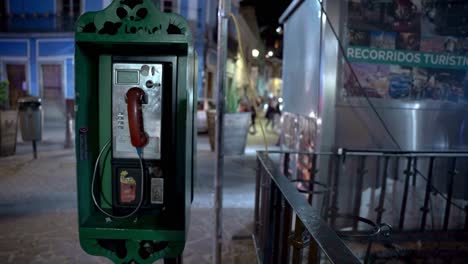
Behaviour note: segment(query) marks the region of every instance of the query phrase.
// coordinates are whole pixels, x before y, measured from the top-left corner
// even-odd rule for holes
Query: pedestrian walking
[[[270,99],[269,100],[265,116],[267,120],[266,124],[265,125],[265,129],[268,129],[268,126],[271,126],[271,130],[273,130],[275,125],[275,121],[276,103],[274,98]]]
[[[251,118],[251,125],[249,129],[251,134],[254,135],[257,133],[256,128],[256,118],[257,114],[256,112],[256,108],[254,104],[250,104]],[[252,130],[253,127],[253,132]]]

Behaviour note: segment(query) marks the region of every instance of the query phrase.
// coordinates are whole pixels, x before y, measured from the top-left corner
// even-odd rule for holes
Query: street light
[[[271,51],[268,51],[267,55],[268,57],[272,57],[274,54],[274,52],[270,50]]]
[[[256,58],[258,57],[260,53],[259,50],[255,49],[253,49],[252,51],[252,55],[255,59]]]
[[[283,33],[282,32],[282,27],[280,26],[276,28],[276,32],[279,34]]]

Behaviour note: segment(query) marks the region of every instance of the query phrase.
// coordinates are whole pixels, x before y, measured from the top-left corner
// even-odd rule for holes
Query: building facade
[[[16,108],[18,98],[29,95],[42,97],[46,127],[64,127],[67,112],[73,112],[74,84],[74,23],[77,17],[84,12],[100,10],[108,6],[113,0],[7,0],[0,3],[0,78],[10,81],[8,105],[12,108]],[[205,1],[173,0],[154,0],[163,11],[180,13],[192,21],[193,30],[203,31],[204,23],[197,23],[203,15],[201,3]],[[203,54],[203,41],[196,40],[198,54]],[[200,65],[203,65],[203,57],[200,56]]]
[[[231,16],[229,21],[227,75],[227,87],[235,89],[240,97],[247,96],[253,99],[258,96],[262,96],[269,80],[265,74],[270,66],[265,60],[266,50],[260,35],[254,7],[242,5],[240,0],[233,0],[230,12],[237,18],[238,25],[240,30],[239,35],[241,39],[238,39],[238,36],[234,21]],[[206,13],[205,17],[206,24],[204,28],[205,35],[204,56],[205,58],[203,76],[203,83],[199,92],[199,97],[208,100],[214,100],[216,95],[216,79],[217,39],[217,13],[216,5],[217,1],[207,1]],[[252,51],[254,49],[259,51],[259,57],[252,57]],[[244,53],[244,59],[240,56]]]
[[[29,95],[42,97],[45,116],[45,126],[58,127],[65,126],[67,113],[73,113],[74,83],[74,22],[79,15],[85,12],[99,10],[108,6],[113,0],[6,0],[0,2],[0,78],[9,80],[10,84],[9,93],[9,106],[16,109],[18,98]],[[178,13],[187,18],[194,36],[194,45],[198,55],[198,64],[199,75],[198,84],[198,97],[215,99],[217,12],[217,1],[193,0],[152,0],[160,7],[162,11]],[[240,13],[239,0],[233,0],[231,12],[240,20],[242,31],[244,49],[248,62],[246,67],[238,54],[238,45],[237,34],[232,20],[230,21],[229,36],[228,83],[238,88],[240,94],[245,86],[246,74],[250,76],[258,76],[254,74],[248,74],[255,62],[250,61],[251,48],[262,50],[259,34],[249,26],[257,21],[246,22]]]

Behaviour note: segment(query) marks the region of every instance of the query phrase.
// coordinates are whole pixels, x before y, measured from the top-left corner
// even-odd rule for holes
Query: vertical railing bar
[[[265,226],[263,220],[264,222],[264,212],[265,208],[264,193],[264,168],[262,165],[262,168],[259,173],[260,173],[259,182],[259,198],[258,219],[258,239],[257,237],[260,259],[264,260],[263,259],[263,250],[264,246],[263,241],[264,230]]]
[[[309,169],[309,173],[310,177],[309,182],[309,188],[308,201],[311,206],[312,204],[312,203],[314,187],[315,176],[318,171],[317,167],[316,166],[317,160],[317,156],[316,154],[312,154],[311,157],[311,161],[312,165]]]
[[[424,206],[420,209],[422,212],[422,217],[420,230],[423,231],[425,230],[427,215],[429,211],[429,201],[432,188],[432,180],[434,164],[434,157],[431,157],[430,159],[428,172],[428,176],[427,180],[426,187],[424,202]]]
[[[289,177],[289,168],[290,158],[290,154],[288,151],[287,154],[286,152],[284,156],[283,169],[283,173],[288,179]]]
[[[329,157],[329,175],[327,175],[327,190],[324,194],[321,214],[324,220],[324,221],[328,222],[329,217],[329,213],[330,199],[332,188],[331,189],[333,177],[330,175],[335,175],[339,169],[339,156],[338,156],[333,155]]]
[[[288,260],[289,252],[289,248],[288,241],[290,233],[291,227],[291,208],[284,198],[281,193],[281,222],[281,227],[280,238],[278,243],[280,243],[279,248],[280,250],[278,260],[282,263],[286,263]],[[289,169],[290,163],[290,152],[284,153],[283,169],[283,173],[285,177],[290,178],[290,173]]]
[[[393,170],[394,168],[394,179],[396,182],[399,178],[399,163],[400,157],[396,156],[398,157],[395,157],[395,162]]]
[[[379,204],[377,210],[376,208],[377,214],[377,218],[376,220],[377,224],[380,224],[382,220],[383,212],[385,211],[384,206],[386,191],[387,184],[388,170],[389,160],[389,156],[386,156],[384,160],[383,177],[381,185],[381,190],[379,198]]]
[[[255,237],[258,237],[259,227],[259,202],[260,198],[259,196],[260,194],[261,170],[263,170],[261,163],[258,156],[257,155],[256,164],[256,176],[255,195],[254,215],[254,231]]]
[[[335,174],[335,178],[333,184],[333,190],[332,188],[333,193],[332,198],[331,219],[331,228],[335,228],[336,221],[336,217],[338,213],[339,210],[338,205],[338,193],[339,183],[340,177],[345,170],[346,162],[346,156],[342,155],[343,156],[338,156],[338,162],[337,166],[338,168]]]
[[[300,264],[302,261],[302,253],[301,255],[303,244],[303,236],[304,228],[303,224],[297,215],[296,214],[295,227],[294,236],[293,249],[292,260],[292,264]]]
[[[445,231],[449,230],[448,229],[450,214],[450,210],[452,205],[453,187],[455,175],[457,174],[456,167],[457,158],[452,158],[451,161],[451,165],[449,173],[449,181],[447,185],[447,198],[445,211],[443,229]]]
[[[263,259],[263,249],[264,247],[263,242],[264,226],[265,226],[263,222],[264,220],[264,212],[265,206],[264,197],[264,190],[263,183],[264,181],[263,176],[264,172],[264,168],[262,167],[260,171],[259,184],[260,182],[259,193],[259,205],[258,212],[259,216],[258,221],[258,240],[257,238],[258,244],[258,248],[262,250],[259,251],[260,258]]]
[[[320,263],[318,246],[317,245],[316,241],[311,237],[310,239],[308,260],[308,264],[318,264]]]
[[[369,207],[369,217],[370,217],[374,214],[375,208],[375,199],[377,186],[381,185],[379,181],[380,181],[381,170],[382,158],[381,156],[377,156],[376,159],[376,167],[374,176],[372,178],[370,189],[371,189]]]
[[[391,204],[388,206],[391,207],[392,214],[389,216],[393,219],[390,220],[396,225],[398,221],[398,215],[397,211],[399,210],[397,203],[399,191],[398,193],[397,188],[399,183],[400,167],[400,163],[401,157],[399,156],[395,156],[393,167],[393,172],[392,179],[393,177],[392,185],[391,190],[392,188],[391,197]]]
[[[316,174],[318,173],[319,169],[317,166],[317,156],[316,154],[312,154],[312,165],[309,171],[310,176],[309,189],[308,201],[311,206],[312,206],[314,187],[314,182],[316,178]],[[318,249],[316,244],[312,236],[308,236],[310,237],[309,248],[309,254],[308,259],[309,263],[317,263],[317,259],[318,253],[317,254]]]
[[[268,209],[270,206],[269,196],[270,192],[270,186],[271,180],[270,175],[266,175],[269,177],[265,177],[265,170],[262,170],[261,183],[261,195],[260,222],[260,239],[259,246],[262,250],[262,254],[263,253],[266,247],[267,239],[266,241],[267,230],[269,226],[269,217],[267,214]],[[264,261],[266,256],[262,255],[262,256],[262,260]]]
[[[271,263],[273,251],[274,250],[275,238],[275,199],[277,188],[274,182],[275,181],[270,180],[269,197],[268,214],[269,220],[267,226],[268,232],[265,237],[266,239],[266,246],[264,247],[263,260],[264,263]]]
[[[273,241],[272,254],[271,253],[272,259],[272,263],[279,263],[280,255],[281,238],[282,230],[281,219],[283,198],[281,192],[279,188],[275,187],[273,196],[274,200],[274,209],[273,214],[274,214],[272,218],[274,222],[274,229],[272,241]]]
[[[413,177],[412,186],[415,187],[417,182],[417,172],[416,174],[418,163],[418,159],[416,156],[413,161]]]
[[[357,173],[357,179],[355,187],[355,191],[354,208],[353,212],[356,217],[353,223],[353,230],[356,231],[358,227],[358,222],[357,218],[360,214],[361,203],[362,199],[362,192],[364,176],[366,173],[365,164],[366,160],[366,156],[362,156],[360,157],[359,158],[359,163]]]
[[[408,157],[407,160],[407,165],[405,173],[406,177],[405,178],[405,182],[403,196],[401,209],[400,213],[399,230],[403,230],[404,223],[405,219],[406,208],[408,196],[409,183],[412,172],[411,174],[412,157]]]
[[[365,258],[364,260],[364,264],[369,264],[370,262],[372,247],[373,243],[372,239],[374,238],[369,238],[369,239],[366,250]]]
[[[465,225],[464,227],[465,231],[468,231],[468,205],[465,205],[464,209],[465,213]]]
[[[288,263],[289,261],[289,247],[290,249],[289,240],[291,228],[292,216],[292,210],[290,206],[285,200],[283,197],[283,207],[284,205],[283,214],[282,227],[281,248],[280,259],[280,263]]]

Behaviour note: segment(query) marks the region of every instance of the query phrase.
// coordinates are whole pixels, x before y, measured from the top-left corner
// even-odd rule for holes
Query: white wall
[[[105,8],[109,5],[111,5],[109,4],[113,1],[111,0],[102,0],[103,2],[103,8]]]

